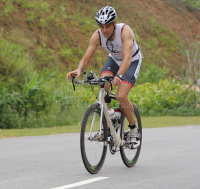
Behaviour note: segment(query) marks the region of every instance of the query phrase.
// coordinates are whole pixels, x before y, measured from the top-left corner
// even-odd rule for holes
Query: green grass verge
[[[200,116],[189,117],[173,116],[165,116],[161,117],[142,117],[142,122],[143,128],[147,128],[162,127],[178,126],[191,125],[200,125]]]
[[[81,125],[75,125],[71,126],[66,126],[47,128],[42,128],[22,129],[10,129],[0,130],[0,138],[20,137],[23,136],[32,136],[47,135],[63,133],[71,133],[80,132]],[[174,126],[193,125],[200,125],[200,116],[198,117],[185,117],[169,116],[165,116],[163,117],[142,117],[142,120],[143,128],[150,128],[165,127]]]

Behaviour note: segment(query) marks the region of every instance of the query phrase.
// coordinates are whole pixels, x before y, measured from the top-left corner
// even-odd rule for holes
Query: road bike
[[[139,147],[135,148],[134,143],[128,137],[130,129],[128,127],[129,123],[120,106],[118,107],[121,112],[121,118],[115,121],[110,118],[106,102],[113,100],[117,100],[116,95],[106,91],[105,92],[104,85],[111,82],[114,78],[114,76],[107,76],[103,78],[98,78],[94,72],[90,70],[91,76],[87,76],[85,69],[83,72],[84,80],[79,81],[73,76],[72,81],[75,90],[75,84],[82,84],[87,83],[91,85],[100,85],[99,94],[96,103],[90,105],[86,111],[82,121],[82,124],[80,136],[80,143],[81,153],[82,159],[86,169],[89,173],[94,174],[98,173],[101,169],[104,163],[107,151],[107,147],[109,146],[110,152],[114,155],[118,151],[120,151],[121,157],[124,163],[127,167],[133,167],[136,163],[139,157],[141,149],[142,141],[142,125],[139,111],[133,103],[134,118],[136,126],[138,130],[139,136],[137,140],[140,140],[140,144]]]

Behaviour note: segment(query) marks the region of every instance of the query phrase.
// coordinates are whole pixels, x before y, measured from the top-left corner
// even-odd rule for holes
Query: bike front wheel
[[[138,148],[134,149],[132,149],[130,144],[131,143],[127,142],[127,135],[130,129],[129,126],[128,128],[129,123],[125,115],[122,112],[121,123],[121,136],[122,140],[125,140],[125,145],[121,146],[120,149],[121,156],[124,163],[127,167],[132,167],[136,164],[140,154],[142,142],[142,125],[140,116],[139,111],[135,105],[133,105],[134,116],[134,120],[137,128],[139,132],[140,137],[139,138],[140,142],[140,146]]]
[[[106,156],[108,140],[107,127],[107,123],[104,115],[103,113],[101,132],[100,131],[100,127],[101,111],[103,111],[98,103],[95,103],[89,107],[86,112],[83,119],[82,124],[80,140],[81,152],[83,162],[88,172],[92,174],[98,173],[102,167]]]

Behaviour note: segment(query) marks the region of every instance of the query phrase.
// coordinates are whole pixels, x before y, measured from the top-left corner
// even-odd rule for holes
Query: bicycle
[[[123,113],[120,106],[119,108],[121,111],[121,117],[118,121],[118,123],[114,125],[108,113],[108,109],[106,103],[107,100],[117,100],[116,95],[111,93],[104,90],[104,85],[114,79],[114,76],[107,76],[103,78],[98,78],[93,71],[90,72],[92,76],[87,76],[86,71],[83,71],[84,80],[79,81],[73,76],[72,81],[75,90],[75,84],[80,84],[87,83],[91,85],[100,85],[99,96],[97,102],[89,106],[85,113],[83,118],[82,123],[80,138],[81,155],[85,167],[89,173],[94,174],[98,173],[101,169],[104,163],[107,151],[108,144],[110,151],[113,155],[118,151],[120,151],[121,157],[124,163],[127,167],[133,167],[136,163],[139,157],[141,149],[142,141],[142,125],[139,111],[135,105],[133,105],[135,120],[139,133],[140,146],[138,148],[134,148],[134,144],[128,139],[128,135],[129,131],[127,131],[128,121],[126,117]]]

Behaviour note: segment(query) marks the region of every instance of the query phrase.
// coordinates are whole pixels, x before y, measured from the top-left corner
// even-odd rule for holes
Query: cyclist
[[[123,111],[127,118],[129,122],[130,132],[130,138],[134,138],[138,137],[138,131],[134,122],[134,118],[132,109],[132,105],[128,98],[128,95],[131,89],[134,85],[138,76],[141,64],[142,64],[142,56],[140,51],[140,47],[137,45],[135,37],[133,32],[131,28],[127,25],[123,23],[116,24],[117,15],[114,8],[110,6],[106,6],[99,10],[96,14],[95,19],[98,25],[99,25],[99,29],[94,32],[90,39],[88,47],[82,59],[79,64],[77,69],[68,73],[66,77],[70,81],[72,76],[79,77],[82,69],[86,69],[87,66],[99,45],[109,52],[108,57],[102,69],[101,76],[102,78],[106,76],[115,76],[112,84],[118,86],[117,93],[117,98],[121,106]],[[105,86],[106,91],[110,91],[110,83]]]

